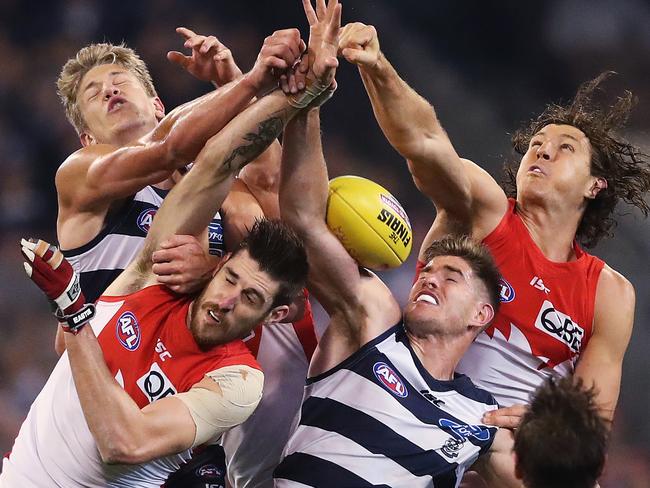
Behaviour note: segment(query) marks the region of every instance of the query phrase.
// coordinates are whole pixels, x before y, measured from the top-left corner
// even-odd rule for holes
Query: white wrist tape
[[[304,91],[292,95],[287,98],[290,105],[296,108],[301,109],[309,106],[311,102],[327,89],[329,85],[323,85],[319,80],[315,80],[306,87]]]

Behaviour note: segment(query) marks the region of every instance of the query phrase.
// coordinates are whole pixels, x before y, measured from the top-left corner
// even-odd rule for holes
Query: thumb
[[[167,53],[167,59],[171,62],[179,65],[184,68],[189,64],[190,59],[191,58],[177,51],[171,51]]]

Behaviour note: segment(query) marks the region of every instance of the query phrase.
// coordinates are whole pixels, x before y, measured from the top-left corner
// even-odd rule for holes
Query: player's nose
[[[237,301],[237,295],[230,295],[228,296],[223,296],[218,299],[216,303],[220,310],[220,311],[225,312],[231,311],[234,307]]]
[[[538,159],[543,159],[549,161],[554,159],[555,155],[555,149],[553,144],[549,140],[539,146],[537,150],[536,155]]]

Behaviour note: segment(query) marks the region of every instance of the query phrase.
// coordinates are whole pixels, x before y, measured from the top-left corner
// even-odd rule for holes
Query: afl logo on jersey
[[[408,391],[404,383],[396,373],[386,364],[382,362],[376,362],[373,367],[373,371],[376,377],[390,392],[399,397],[404,398],[408,396]]]
[[[499,298],[502,303],[507,303],[512,302],[515,298],[515,291],[511,284],[502,277],[499,281],[499,286],[500,290],[499,294]]]
[[[141,340],[140,328],[136,318],[133,313],[126,311],[117,319],[116,326],[116,335],[123,347],[130,351],[134,351],[139,347]]]
[[[153,221],[153,219],[157,211],[158,210],[154,208],[150,208],[141,212],[137,219],[137,224],[140,229],[146,234],[148,232]]]

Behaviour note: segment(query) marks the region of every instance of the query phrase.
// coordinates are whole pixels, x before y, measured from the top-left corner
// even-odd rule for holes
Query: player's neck
[[[573,244],[582,213],[579,209],[570,209],[566,207],[534,204],[527,202],[526,205],[517,204],[517,212],[528,231],[532,239],[545,257],[549,260],[555,262],[568,262],[576,259]]]
[[[442,381],[448,381],[454,378],[455,367],[466,350],[469,344],[467,340],[461,336],[457,336],[427,335],[423,336],[414,334],[407,329],[407,334],[410,344],[424,367],[434,379]]]

